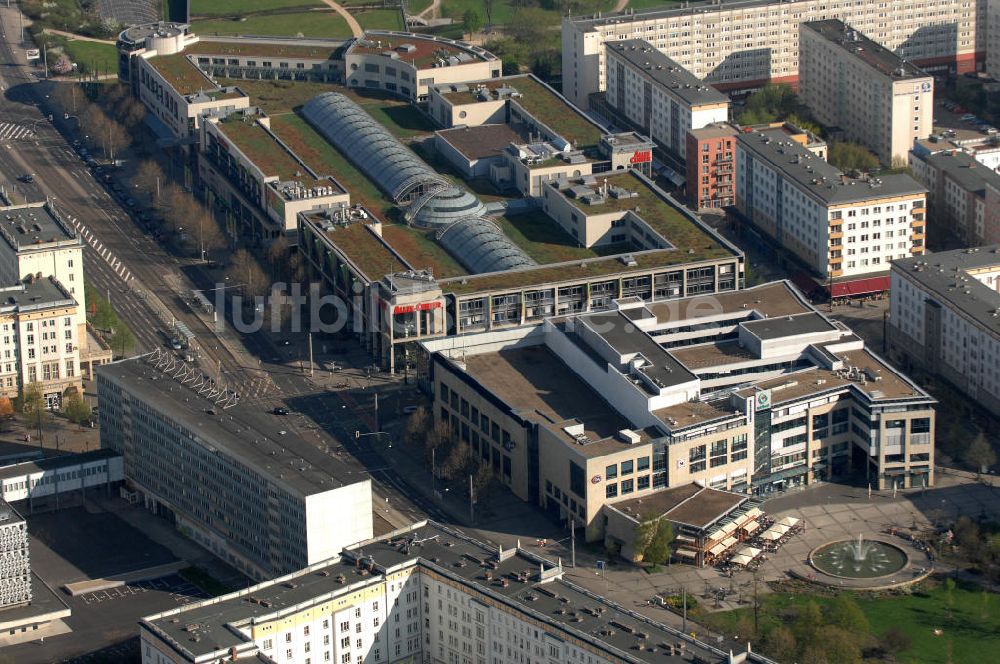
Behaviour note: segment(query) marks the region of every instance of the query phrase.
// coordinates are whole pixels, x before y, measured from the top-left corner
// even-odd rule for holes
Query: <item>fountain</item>
[[[828,543],[816,549],[810,557],[810,561],[815,568],[829,575],[838,577],[867,579],[880,577],[892,574],[906,566],[908,559],[905,552],[897,546],[877,540],[866,540],[860,533],[857,540],[845,540]]]

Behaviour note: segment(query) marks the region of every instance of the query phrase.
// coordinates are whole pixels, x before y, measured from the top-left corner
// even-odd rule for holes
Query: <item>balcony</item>
[[[733,155],[727,156],[720,156],[715,159],[717,164],[728,164],[733,162]]]

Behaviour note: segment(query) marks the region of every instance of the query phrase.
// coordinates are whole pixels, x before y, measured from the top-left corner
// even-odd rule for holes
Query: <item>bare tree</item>
[[[92,146],[102,145],[102,136],[106,135],[108,120],[99,108],[93,105],[88,105],[80,116],[80,125],[85,134],[88,141]]]
[[[232,256],[229,267],[226,272],[226,276],[232,281],[233,285],[240,284],[245,295],[250,297],[266,295],[270,291],[267,275],[253,255],[245,249],[239,249]]]
[[[131,144],[131,136],[122,124],[112,120],[107,122],[106,136],[102,136],[102,141],[106,140],[106,149],[108,158],[114,161],[116,153],[120,154],[122,150]]]
[[[150,160],[142,161],[131,177],[132,184],[137,186],[139,190],[146,194],[149,201],[154,204],[158,201],[158,194],[165,183],[165,177],[162,169],[156,161]]]

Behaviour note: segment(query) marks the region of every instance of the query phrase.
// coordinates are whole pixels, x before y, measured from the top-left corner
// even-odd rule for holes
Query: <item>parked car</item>
[[[20,182],[27,183],[32,183],[34,179],[33,174],[23,174],[17,178]]]
[[[288,409],[283,407],[275,407],[272,411],[273,414],[278,415],[288,415],[289,413]]]

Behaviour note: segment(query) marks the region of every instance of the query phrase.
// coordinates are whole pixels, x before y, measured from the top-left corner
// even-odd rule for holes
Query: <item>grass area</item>
[[[566,139],[575,142],[579,148],[595,146],[599,143],[602,132],[588,118],[573,110],[548,87],[531,77],[525,77],[509,83],[523,96],[515,100],[539,120]]]
[[[319,174],[332,176],[346,189],[350,192],[352,202],[359,202],[382,216],[391,207],[391,203],[383,196],[376,186],[351,164],[348,160],[309,125],[304,119],[293,113],[287,113],[271,117],[271,130],[280,138],[315,171]]]
[[[301,166],[258,124],[242,121],[242,115],[233,115],[218,124],[225,136],[267,176],[276,175],[281,181],[297,179],[295,173],[301,170]]]
[[[599,254],[589,248],[576,246],[571,236],[544,212],[539,210],[522,214],[505,216],[496,221],[504,232],[508,236],[532,258],[540,264],[544,264],[598,257]]]
[[[107,44],[77,40],[67,40],[64,45],[64,49],[72,61],[77,64],[79,70],[83,73],[93,73],[104,74],[117,72],[117,51],[114,44]]]
[[[266,15],[254,15],[242,20],[233,20],[229,18],[201,19],[192,22],[192,29],[196,34],[207,35],[252,35],[275,36],[294,36],[338,38],[349,38],[352,34],[346,21],[338,14],[332,10]]]
[[[214,597],[226,594],[236,590],[212,577],[208,572],[201,568],[196,566],[192,566],[181,570],[177,573],[184,579],[197,586],[210,595]]]
[[[332,91],[341,92],[345,89],[340,86],[327,83],[255,80],[220,78],[219,83],[224,86],[237,86],[249,95],[253,104],[260,107],[269,115],[284,113],[302,105],[309,100],[319,94]]]
[[[404,30],[401,12],[397,9],[379,9],[360,12],[354,14],[362,28],[376,30],[389,30],[400,31]]]
[[[431,6],[433,0],[411,0],[406,3],[407,12],[411,15],[417,15]]]
[[[681,0],[630,0],[627,6],[628,9],[633,9],[637,11],[652,9],[666,9],[671,8],[681,3]]]
[[[435,277],[455,277],[469,274],[434,238],[432,234],[400,224],[385,224],[383,228],[383,237],[390,245],[412,265],[418,269],[429,267],[433,270]]]
[[[1000,646],[1000,596],[975,586],[959,584],[950,592],[941,581],[933,580],[920,585],[915,593],[890,596],[859,594],[854,597],[868,619],[873,636],[882,636],[891,626],[899,629],[912,639],[912,646],[896,656],[896,661],[911,664],[982,661],[982,653],[996,651]],[[771,627],[787,623],[787,612],[812,600],[822,607],[830,603],[831,598],[809,594],[773,593],[762,597],[761,629],[764,633]],[[722,633],[732,633],[741,619],[752,622],[752,609],[746,608],[698,616],[697,620]],[[934,635],[936,628],[941,630],[941,636]]]
[[[453,18],[456,22],[461,23],[463,14],[470,9],[476,12],[485,24],[487,19],[482,0],[442,0],[441,9],[441,16]],[[491,17],[493,25],[507,25],[516,20],[519,10],[516,0],[503,0],[494,3],[491,12]],[[573,15],[583,15],[601,11],[608,11],[614,7],[614,0],[582,0],[573,6]],[[531,8],[532,21],[540,19],[544,25],[559,25],[561,21],[560,4],[554,3],[551,9]]]
[[[198,16],[225,16],[261,12],[280,9],[321,6],[321,3],[304,0],[190,0],[190,14],[192,18]]]

